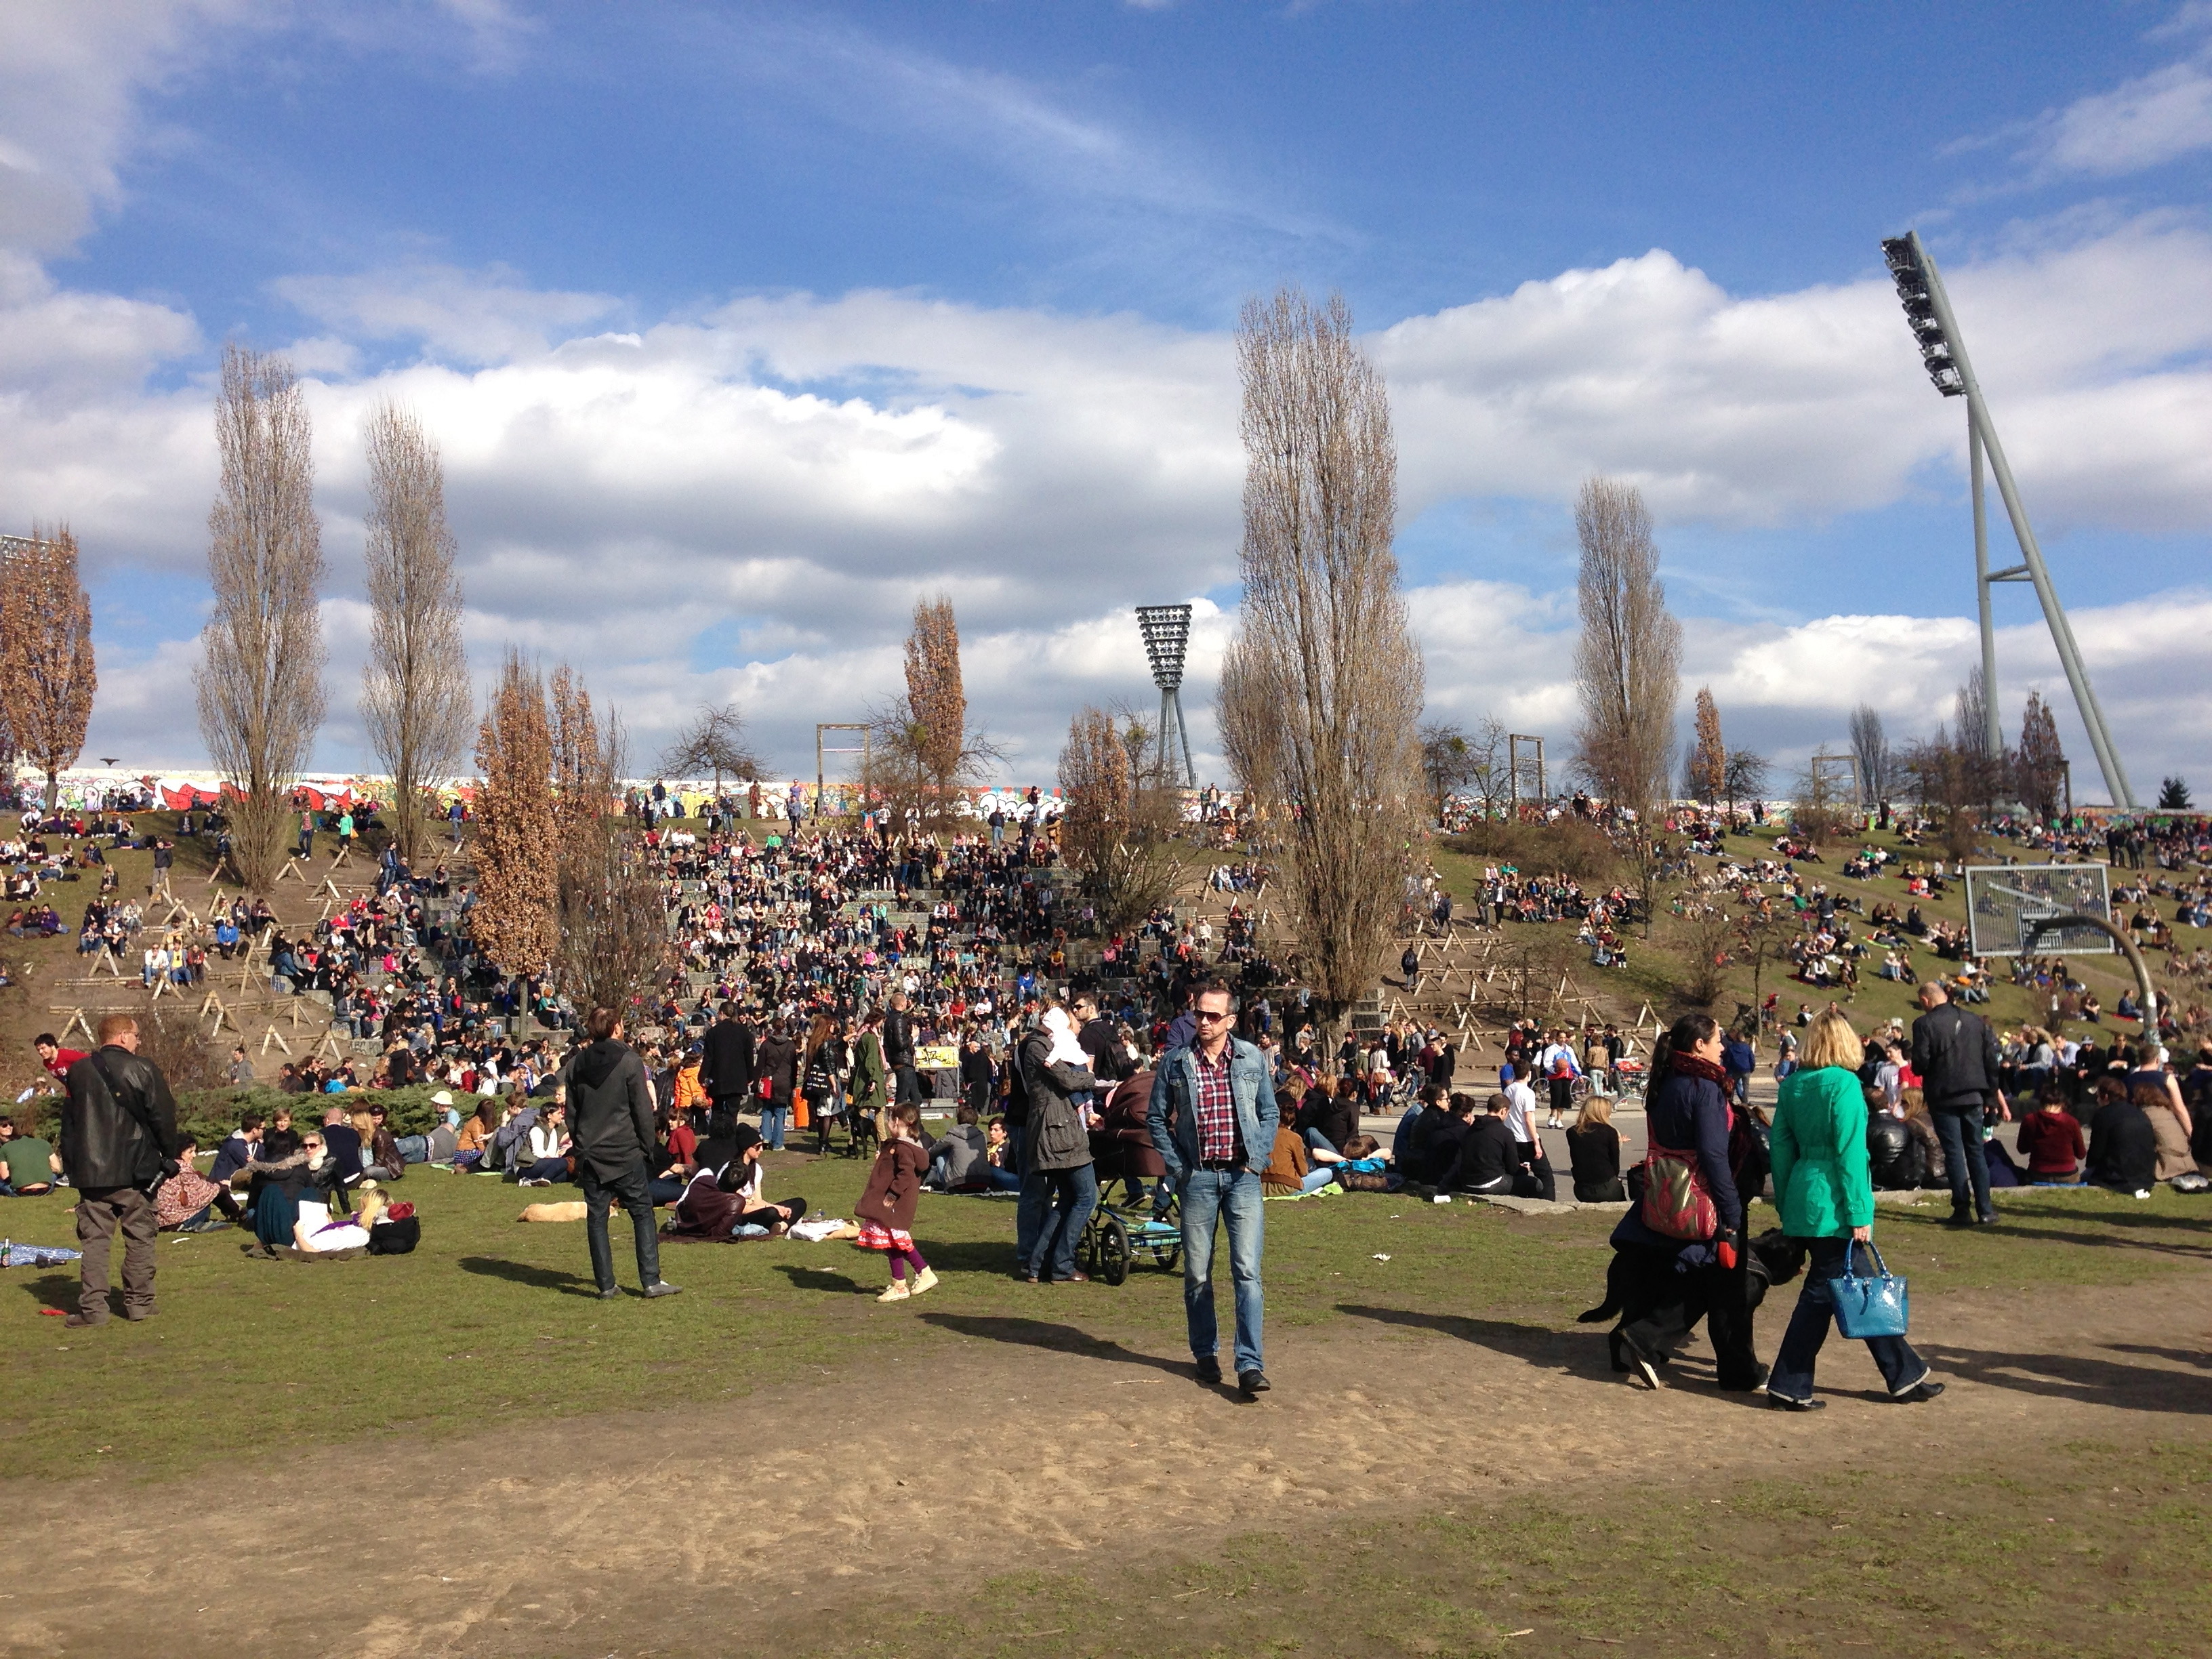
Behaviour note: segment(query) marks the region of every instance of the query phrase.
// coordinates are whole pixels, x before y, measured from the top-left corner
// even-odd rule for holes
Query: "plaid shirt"
[[[1200,1161],[1207,1164],[1241,1161],[1238,1132],[1231,1078],[1232,1046],[1224,1042],[1217,1063],[1210,1065],[1194,1042],[1190,1051],[1197,1085],[1195,1103]]]

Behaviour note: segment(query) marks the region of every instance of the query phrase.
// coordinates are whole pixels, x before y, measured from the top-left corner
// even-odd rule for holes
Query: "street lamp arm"
[[[2102,933],[2111,939],[2131,965],[2142,998],[2144,1033],[2148,1042],[2156,1042],[2158,1030],[2158,1000],[2145,959],[2131,938],[2106,918],[2079,913],[2069,913],[2036,920],[2028,924],[2027,943],[2031,949],[2045,932],[2075,927],[2087,927]]]

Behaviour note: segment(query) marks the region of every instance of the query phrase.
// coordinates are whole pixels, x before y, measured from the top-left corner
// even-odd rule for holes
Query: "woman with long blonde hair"
[[[1765,1389],[1776,1408],[1806,1412],[1826,1406],[1813,1395],[1815,1362],[1834,1315],[1833,1283],[1849,1274],[1857,1247],[1873,1241],[1874,1196],[1868,1141],[1869,1112],[1856,1073],[1863,1060],[1863,1047],[1845,1015],[1832,1007],[1813,1020],[1801,1047],[1798,1066],[1781,1085],[1770,1139],[1774,1190],[1784,1234],[1808,1249],[1806,1278]],[[1926,1363],[1901,1335],[1865,1339],[1893,1400],[1905,1404],[1928,1401],[1942,1392]]]

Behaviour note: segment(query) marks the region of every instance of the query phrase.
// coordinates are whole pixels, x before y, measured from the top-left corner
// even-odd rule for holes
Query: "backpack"
[[[380,1220],[371,1229],[367,1249],[371,1255],[390,1255],[412,1253],[420,1240],[420,1220],[412,1214],[402,1218]]]
[[[1665,1147],[1654,1141],[1643,1164],[1644,1184],[1639,1204],[1640,1218],[1647,1227],[1663,1237],[1689,1242],[1711,1240],[1718,1231],[1717,1210],[1693,1153]]]

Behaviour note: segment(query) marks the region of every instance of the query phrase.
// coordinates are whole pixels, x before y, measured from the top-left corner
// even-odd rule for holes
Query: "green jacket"
[[[1792,1238],[1847,1237],[1853,1228],[1873,1224],[1874,1204],[1867,1137],[1869,1117],[1857,1075],[1839,1066],[1796,1070],[1782,1082],[1771,1135],[1772,1178],[1784,1232]]]
[[[865,1031],[855,1039],[854,1051],[854,1062],[851,1086],[853,1108],[858,1112],[874,1112],[887,1103],[886,1073],[879,1036],[876,1032]]]

